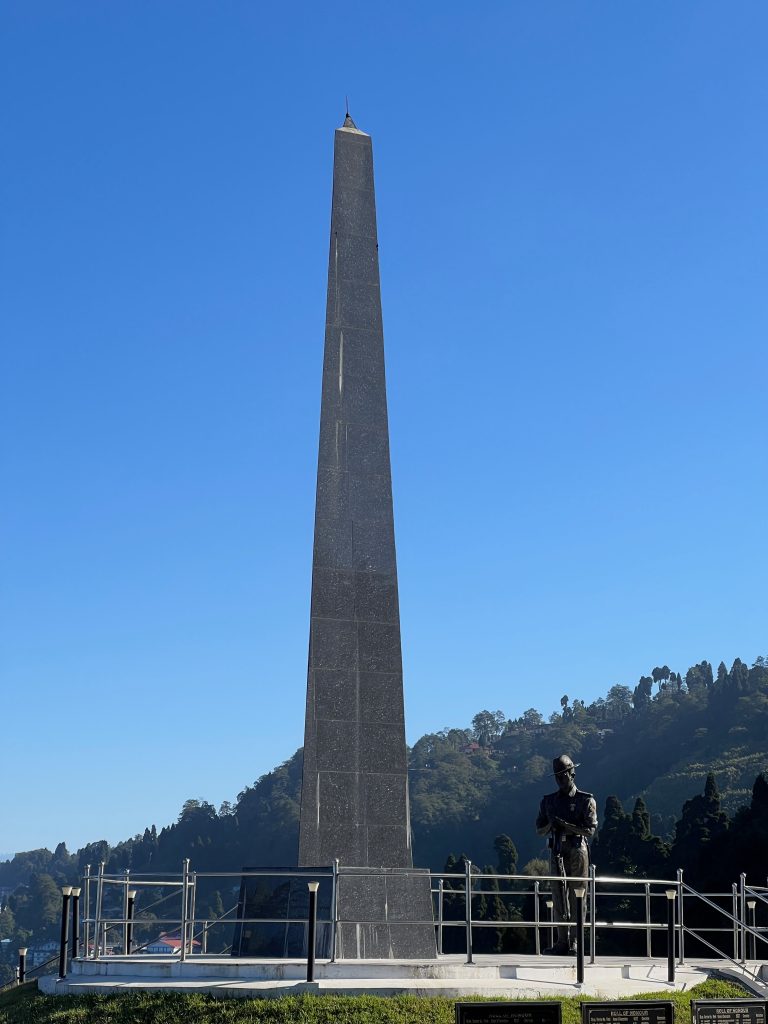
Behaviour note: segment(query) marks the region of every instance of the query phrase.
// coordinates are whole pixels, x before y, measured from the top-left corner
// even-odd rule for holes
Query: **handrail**
[[[764,889],[756,889],[753,887],[745,885],[745,893],[755,897],[764,903],[768,904],[768,890]]]
[[[707,897],[700,893],[683,881],[682,886],[689,894],[694,896],[726,917],[741,928],[759,938],[763,938],[762,933],[748,925],[738,917],[731,914],[723,908],[719,906]]]
[[[744,875],[731,892],[700,893],[683,880],[681,870],[674,879],[597,876],[593,866],[587,879],[574,875],[485,874],[467,860],[462,872],[426,872],[432,897],[438,950],[443,951],[442,937],[444,929],[466,929],[468,963],[472,960],[472,933],[474,929],[505,931],[509,928],[532,931],[535,953],[541,953],[541,930],[549,931],[556,926],[551,909],[546,914],[541,899],[551,903],[553,886],[564,881],[588,884],[584,937],[591,963],[595,963],[596,934],[607,929],[646,932],[646,956],[652,955],[654,933],[667,931],[669,925],[651,915],[668,890],[674,888],[678,897],[675,929],[680,964],[684,963],[684,939],[688,935],[721,957],[744,966],[748,935],[768,944],[768,929],[747,924],[746,894],[768,906],[768,887],[747,886]],[[268,894],[257,906],[272,917],[236,917],[246,909],[240,901],[217,918],[197,914],[198,885],[213,879],[260,879],[287,880],[313,878],[331,882],[329,916],[319,918],[317,922],[330,927],[330,955],[334,957],[338,917],[338,888],[345,878],[379,875],[380,868],[333,865],[321,868],[267,867],[236,871],[191,871],[187,860],[179,875],[107,874],[102,863],[97,874],[86,873],[86,886],[96,884],[95,912],[83,914],[83,922],[94,935],[93,947],[85,943],[84,954],[98,960],[106,949],[106,932],[128,925],[126,909],[121,916],[104,916],[105,886],[117,886],[127,894],[128,887],[159,888],[168,890],[146,907],[136,910],[132,925],[147,928],[179,929],[180,949],[169,955],[182,960],[195,956],[222,957],[227,934],[218,930],[214,945],[218,952],[208,953],[209,937],[217,925],[306,926],[305,918],[282,916]],[[475,920],[475,900],[493,896],[516,911],[512,920]],[[696,900],[722,917],[698,928],[685,925],[683,910]],[[635,896],[644,903],[630,903],[627,920],[600,913],[599,900],[625,899]],[[147,912],[178,894],[181,899],[180,917],[146,919]],[[735,947],[732,956],[713,944],[732,931]],[[133,946],[132,954],[144,952],[157,938]],[[387,869],[387,877],[398,874],[411,875],[413,868]],[[733,914],[714,901],[733,899]],[[111,912],[119,902],[110,897]]]
[[[749,970],[745,964],[741,963],[708,941],[695,930],[686,925],[685,931],[717,953],[721,957],[727,959],[742,971],[750,976],[754,980],[758,980],[760,976],[760,971],[754,973]]]

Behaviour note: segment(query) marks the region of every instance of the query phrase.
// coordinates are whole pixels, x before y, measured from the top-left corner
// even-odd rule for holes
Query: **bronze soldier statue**
[[[577,790],[575,783],[575,769],[579,766],[566,754],[553,759],[553,771],[558,787],[557,792],[543,796],[535,826],[540,836],[549,833],[548,844],[550,851],[551,874],[578,879],[588,876],[589,856],[588,842],[597,828],[596,802],[592,794]],[[546,954],[571,955],[576,953],[576,941],[570,925],[575,925],[576,902],[573,890],[578,881],[552,882],[554,917],[558,923],[556,944],[544,950]],[[586,900],[581,902],[583,915]]]

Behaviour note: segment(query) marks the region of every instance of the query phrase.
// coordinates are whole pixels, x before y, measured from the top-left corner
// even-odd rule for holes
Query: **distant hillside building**
[[[179,935],[170,935],[162,932],[158,937],[146,947],[146,952],[150,954],[175,955],[180,955],[181,947],[181,939]],[[193,947],[199,947],[200,943],[196,940],[193,940]]]

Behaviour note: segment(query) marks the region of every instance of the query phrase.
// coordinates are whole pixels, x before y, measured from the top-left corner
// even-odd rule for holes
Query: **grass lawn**
[[[454,998],[402,996],[397,997],[316,995],[287,996],[273,999],[218,999],[208,996],[177,993],[155,993],[67,996],[47,996],[39,993],[34,982],[0,995],[0,1024],[153,1024],[287,1024],[455,1024]],[[741,998],[752,995],[739,985],[726,980],[710,979],[686,992],[662,992],[634,998],[673,999],[677,1024],[690,1024],[690,1002],[692,998]],[[562,999],[563,1024],[580,1024],[579,996]]]

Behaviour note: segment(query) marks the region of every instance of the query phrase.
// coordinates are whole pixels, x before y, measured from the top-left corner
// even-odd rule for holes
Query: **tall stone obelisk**
[[[434,957],[435,945],[428,877],[412,868],[398,593],[393,515],[372,151],[371,139],[348,117],[335,133],[332,210],[313,561],[309,657],[299,849],[299,865],[329,864],[337,857],[344,872],[339,885],[338,957]],[[364,867],[388,869],[366,876]]]

